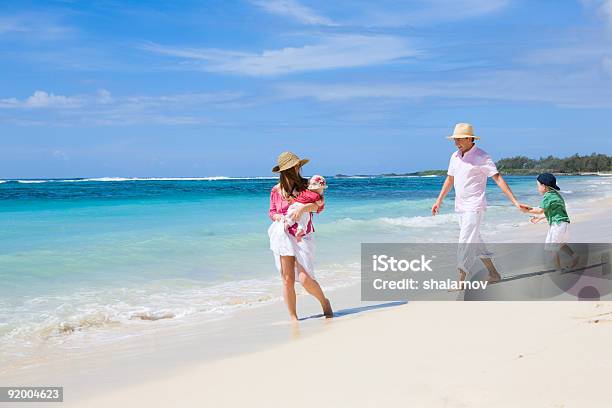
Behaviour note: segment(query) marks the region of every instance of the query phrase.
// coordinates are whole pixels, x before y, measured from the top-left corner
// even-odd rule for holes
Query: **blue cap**
[[[549,173],[542,173],[537,177],[537,181],[544,185],[552,188],[556,190],[560,190],[556,183],[556,178],[553,174]]]

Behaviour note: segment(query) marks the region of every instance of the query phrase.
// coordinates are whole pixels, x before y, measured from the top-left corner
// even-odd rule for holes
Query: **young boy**
[[[561,250],[573,259],[569,270],[575,268],[579,261],[579,257],[567,244],[569,237],[569,228],[570,220],[566,210],[565,201],[559,192],[560,188],[556,185],[556,179],[554,175],[549,173],[542,173],[537,178],[537,184],[538,192],[544,196],[540,207],[532,207],[524,212],[538,215],[531,218],[531,222],[535,224],[545,219],[548,221],[549,229],[545,243],[545,250],[553,252],[554,261],[557,270],[561,271],[561,265],[559,251]]]

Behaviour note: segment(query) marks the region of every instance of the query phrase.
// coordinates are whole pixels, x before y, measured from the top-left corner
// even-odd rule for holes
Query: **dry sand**
[[[264,351],[201,365],[169,374],[166,378],[117,390],[108,395],[67,406],[90,407],[207,407],[369,407],[392,406],[441,407],[610,407],[609,372],[612,359],[612,304],[599,302],[558,302],[466,303],[418,302],[387,310],[364,314],[358,319],[330,322],[328,328],[318,334]]]

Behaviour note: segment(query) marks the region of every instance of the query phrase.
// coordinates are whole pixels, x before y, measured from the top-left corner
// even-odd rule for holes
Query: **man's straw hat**
[[[277,161],[278,165],[272,168],[272,172],[278,172],[286,170],[298,165],[302,166],[309,162],[309,159],[300,159],[298,156],[291,152],[282,152],[278,157]]]
[[[481,139],[477,136],[474,136],[473,127],[470,123],[459,123],[455,125],[453,135],[447,137],[447,139],[451,139],[468,138]]]

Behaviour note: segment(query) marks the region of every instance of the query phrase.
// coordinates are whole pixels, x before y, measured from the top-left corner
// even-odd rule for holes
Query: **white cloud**
[[[0,35],[7,35],[12,34],[21,36],[25,36],[39,40],[51,40],[63,37],[71,33],[73,29],[58,23],[58,16],[43,14],[38,14],[31,13],[9,16],[0,16]]]
[[[516,70],[481,73],[478,77],[422,82],[383,82],[360,85],[347,84],[295,83],[286,83],[279,86],[279,96],[287,98],[313,98],[326,102],[341,102],[353,99],[377,99],[418,101],[424,98],[436,98],[517,102],[529,102],[548,103],[559,106],[582,108],[589,107],[612,107],[612,100],[609,96],[611,88],[609,80],[598,77],[596,72],[584,71],[573,74]]]
[[[582,0],[582,3],[589,7],[594,7],[602,17],[604,17],[609,25],[612,26],[612,0]]]
[[[457,20],[482,16],[494,13],[499,11],[506,7],[510,4],[510,0],[428,0],[428,4],[432,5],[432,9],[429,13],[431,18],[435,13],[440,17],[444,17],[445,20]]]
[[[258,76],[286,74],[296,72],[367,66],[392,62],[403,58],[414,57],[418,55],[418,51],[408,45],[406,40],[391,36],[345,35],[326,36],[319,44],[296,47],[288,47],[276,50],[265,50],[259,53],[249,53],[211,49],[177,48],[163,46],[155,44],[150,44],[143,47],[147,50],[158,54],[205,62],[199,68],[208,71]]]
[[[27,32],[26,28],[18,24],[16,21],[3,18],[4,19],[0,19],[0,34],[2,34],[14,32]]]
[[[134,109],[145,109],[155,107],[161,107],[180,106],[200,104],[208,104],[212,105],[236,101],[244,95],[239,92],[193,93],[177,94],[153,96],[145,95],[126,96],[114,98],[108,90],[101,89],[94,95],[77,95],[71,96],[57,95],[38,90],[28,97],[22,100],[15,98],[0,99],[0,108],[19,108],[23,109],[38,108],[76,108],[87,106],[114,104],[114,106],[127,107]]]
[[[82,100],[78,97],[70,97],[61,95],[57,95],[43,91],[37,90],[30,96],[23,100],[20,100],[16,98],[0,99],[0,108],[63,108],[80,106],[82,104]]]
[[[70,159],[68,155],[63,151],[59,150],[56,150],[52,151],[53,158],[54,157],[59,160],[66,161],[67,161]]]
[[[270,13],[287,16],[309,25],[334,26],[398,27],[409,25],[425,25],[434,23],[458,21],[493,14],[511,5],[511,0],[408,0],[400,2],[396,0],[379,0],[375,2],[368,0],[353,0],[342,8],[343,19],[331,19],[321,15],[294,0],[250,0]],[[333,4],[322,2],[322,6],[334,9]]]
[[[602,67],[607,74],[611,76],[612,76],[612,57],[604,57],[602,61]]]
[[[50,94],[44,91],[36,91],[33,95],[22,100],[15,98],[0,99],[0,110],[10,110],[15,115],[0,117],[1,122],[25,126],[47,124],[62,126],[79,125],[112,126],[126,126],[145,123],[151,123],[165,125],[190,125],[210,123],[209,111],[222,108],[229,108],[243,99],[244,95],[238,92],[195,93],[161,95],[144,95],[112,96],[109,90],[101,89],[93,94],[67,96]],[[34,109],[37,113],[31,113]]]
[[[309,8],[301,4],[294,0],[253,0],[252,3],[271,13],[292,18],[304,24],[310,25],[333,26],[338,25],[329,18],[319,15]]]
[[[612,23],[612,0],[605,0],[603,5],[602,6],[602,10],[607,17],[609,22]]]
[[[608,77],[612,74],[612,70],[610,66],[610,61],[612,61],[612,40],[599,32],[597,36],[589,32],[580,36],[572,32],[572,38],[561,42],[563,47],[545,49],[532,52],[517,61],[528,65],[532,69],[539,69],[541,65],[552,71],[579,72],[591,71],[594,78],[602,75]]]
[[[108,90],[104,89],[100,89],[97,93],[97,102],[103,104],[107,104],[113,102],[113,99],[110,92]]]
[[[352,7],[347,10],[352,15],[348,20],[342,22],[351,25],[378,27],[399,27],[408,25],[419,26],[445,22],[457,21],[489,15],[500,11],[511,4],[511,0],[412,0],[401,2],[390,0],[381,0],[374,2],[367,0],[355,0],[350,3]]]
[[[586,62],[591,63],[595,60],[599,60],[606,55],[612,53],[610,50],[601,43],[590,42],[590,45],[583,41],[573,46],[546,49],[535,51],[520,59],[520,61],[530,64],[546,64],[555,65],[559,64],[566,65],[583,64]]]

